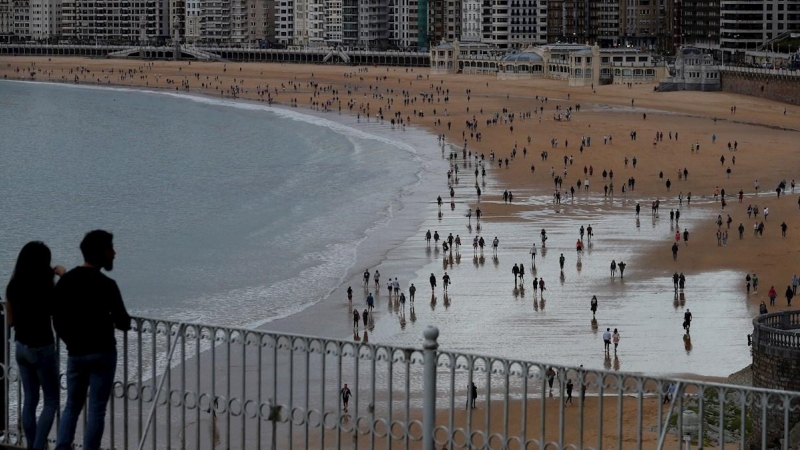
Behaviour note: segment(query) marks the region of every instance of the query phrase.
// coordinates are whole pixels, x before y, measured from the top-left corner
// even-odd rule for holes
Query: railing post
[[[422,424],[423,432],[423,450],[435,450],[434,437],[436,406],[436,359],[437,357],[439,329],[433,326],[428,326],[424,332],[425,339],[423,348],[424,352],[423,356],[424,360],[423,389],[423,420]]]

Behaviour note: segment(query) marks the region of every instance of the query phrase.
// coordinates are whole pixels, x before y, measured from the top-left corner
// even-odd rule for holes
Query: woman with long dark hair
[[[58,383],[59,373],[52,324],[53,297],[54,293],[54,275],[62,276],[66,270],[61,266],[51,267],[51,251],[45,244],[39,241],[33,241],[26,244],[20,251],[13,274],[6,290],[8,303],[7,320],[9,325],[15,328],[16,358],[24,393],[22,424],[29,449],[44,449],[59,405]],[[40,396],[40,388],[45,400],[37,423],[36,414]]]

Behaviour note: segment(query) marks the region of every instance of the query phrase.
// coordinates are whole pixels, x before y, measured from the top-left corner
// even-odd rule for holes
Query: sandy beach
[[[239,98],[266,102],[266,90],[276,104],[372,127],[402,138],[400,127],[392,130],[388,121],[396,116],[410,126],[446,136],[445,159],[466,143],[468,158],[459,151],[451,166],[460,171],[450,179],[442,172],[439,193],[445,204],[438,208],[435,196],[423,200],[424,217],[407,218],[420,227],[411,238],[397,242],[387,255],[363,257],[329,298],[300,313],[265,325],[268,330],[420,347],[425,325],[439,326],[441,349],[604,369],[719,380],[750,363],[746,336],[752,329],[751,321],[774,284],[778,299],[770,312],[788,308],[784,293],[797,269],[793,264],[800,242],[800,196],[788,185],[798,177],[800,107],[726,93],[653,92],[653,85],[614,85],[575,89],[555,80],[499,81],[489,75],[428,75],[428,70],[397,68],[108,60],[0,57],[0,77],[11,79],[46,81],[115,86],[172,90],[229,99],[236,85]],[[383,274],[370,329],[351,330],[352,308],[364,308],[363,299],[373,286],[362,288],[361,273],[377,269]],[[445,253],[440,246],[425,247],[424,229],[461,236],[462,249]],[[398,277],[404,293],[412,281],[418,289],[415,305],[401,306],[396,297],[385,294],[388,277]],[[657,400],[647,399],[644,406],[645,444],[654,446]],[[603,353],[601,336],[606,327],[619,328],[623,337],[618,355]],[[625,416],[624,448],[635,448],[635,416]],[[583,255],[575,254],[579,226],[593,225],[594,238],[585,238]],[[562,178],[561,195],[575,187],[575,194],[555,204],[552,172]],[[557,440],[557,409],[548,407],[547,438]],[[586,406],[587,424],[597,425],[596,397],[589,395]],[[516,263],[527,266],[523,288],[515,286],[511,268]],[[615,415],[603,414],[605,438],[615,440]],[[695,314],[690,337],[680,328],[686,307]],[[674,292],[671,277],[674,272],[686,274],[686,290]],[[677,260],[671,254],[675,232],[689,231],[689,242],[679,241]],[[624,278],[608,273],[611,260],[627,262]],[[470,246],[473,235],[485,236],[487,248],[475,254]],[[758,274],[759,292],[745,290],[745,274]],[[530,285],[535,276],[547,280],[547,291],[537,294]],[[572,109],[571,120],[554,120],[557,106]],[[454,280],[447,294],[442,292],[441,277],[446,270]],[[597,295],[600,305],[594,321],[589,308],[590,296]],[[480,223],[464,214],[479,207],[484,212]],[[729,232],[727,245],[718,245],[716,231]],[[489,245],[495,235],[501,241],[496,259]],[[432,293],[427,277],[434,272],[440,284]],[[595,443],[598,430],[586,428],[584,438]],[[574,429],[567,427],[565,442],[577,442]],[[529,253],[532,242],[539,246],[535,266]],[[763,236],[754,236],[753,225],[764,221]],[[349,285],[355,290],[354,302],[348,304],[345,292]],[[475,119],[480,140],[464,124]],[[726,207],[714,195],[715,189],[725,190]],[[466,414],[458,405],[454,421],[461,424]],[[758,217],[747,217],[748,204],[759,208]],[[787,190],[778,197],[774,189],[785,179]],[[538,233],[545,228],[549,238],[543,249]],[[512,409],[513,423],[521,422],[518,404]],[[682,212],[680,222],[670,221],[670,210]],[[577,407],[566,412],[568,422],[576,421]],[[651,203],[660,201],[659,215],[651,215]],[[513,192],[512,202],[503,201],[503,190]],[[475,161],[474,154],[485,155],[484,166]],[[529,409],[536,412],[538,399],[531,399]],[[562,271],[558,261],[562,253],[567,261]],[[580,146],[584,137],[591,137],[591,145]],[[636,400],[624,398],[625,410]],[[613,196],[603,192],[613,182]],[[473,172],[485,167],[486,178]],[[460,373],[455,385],[466,385]],[[506,122],[503,111],[515,115]],[[381,108],[383,124],[375,118]],[[633,190],[625,181],[635,178]],[[788,225],[783,238],[780,223]],[[744,226],[743,240],[736,228]],[[450,418],[443,409],[441,422]],[[480,412],[472,420],[484,421]],[[496,116],[497,125],[486,126]]]
[[[237,98],[266,101],[267,91],[276,104],[295,106],[314,114],[359,115],[355,126],[378,126],[376,114],[382,113],[385,130],[393,116],[411,126],[446,136],[448,159],[450,149],[461,149],[465,144],[470,155],[465,160],[459,151],[453,166],[460,167],[449,184],[444,173],[440,190],[446,206],[437,208],[432,197],[421,229],[437,229],[443,238],[450,233],[462,235],[464,250],[445,255],[438,246],[426,250],[421,235],[397,244],[398,252],[376,265],[374,260],[354,269],[350,280],[321,303],[303,313],[269,324],[269,329],[343,337],[352,308],[341,301],[347,285],[360,286],[362,269],[399,276],[404,292],[411,281],[432,315],[418,321],[406,318],[397,301],[377,290],[378,307],[370,335],[356,337],[417,346],[423,326],[453,320],[436,314],[436,307],[461,303],[466,308],[466,297],[488,295],[529,300],[527,309],[545,313],[545,303],[570,299],[566,323],[547,305],[548,327],[571,327],[578,313],[595,342],[605,325],[622,327],[628,346],[650,352],[645,339],[648,327],[662,328],[657,312],[630,312],[635,318],[630,324],[620,318],[592,321],[588,309],[590,295],[598,295],[601,310],[630,307],[630,301],[648,292],[665,299],[671,327],[679,329],[684,308],[693,301],[695,320],[690,341],[675,338],[675,346],[694,347],[706,340],[735,336],[739,362],[747,360],[744,335],[771,285],[779,294],[770,311],[787,308],[783,294],[796,270],[791,264],[800,236],[795,217],[800,205],[789,184],[795,178],[800,108],[730,93],[653,92],[652,85],[613,85],[573,89],[558,80],[497,81],[493,76],[458,75],[429,76],[427,69],[4,57],[0,60],[0,72],[5,79],[31,79],[30,72],[37,72],[33,80],[166,89],[230,99],[237,88]],[[534,241],[539,247],[539,229],[547,228],[549,238],[546,249],[539,249],[536,272],[529,266],[524,290],[514,288],[511,265],[530,263],[529,248]],[[471,329],[464,336],[441,333],[448,347],[466,351],[492,348],[472,345]],[[446,297],[439,286],[432,297],[427,281],[432,266],[438,278],[448,269],[454,281]],[[595,224],[593,241],[587,243],[583,257],[576,258],[577,227]],[[569,351],[523,354],[522,357],[566,358],[566,362],[584,362],[584,354],[571,359]],[[473,233],[487,237],[486,253],[474,257],[469,246]],[[625,279],[608,277],[610,260],[627,260]],[[468,324],[493,326],[473,307],[462,312]],[[690,364],[675,372],[665,372],[657,363],[652,369],[656,373],[691,373],[724,376],[722,371],[694,370]],[[547,295],[535,297],[529,285],[535,275],[548,280]],[[670,249],[676,231],[689,231],[689,243],[680,241],[678,258],[674,262]],[[686,292],[673,296],[671,273],[686,273]],[[315,318],[342,315],[341,325],[319,330]],[[745,291],[744,275],[758,273],[759,293]],[[552,173],[563,178],[561,204],[555,204]],[[494,306],[493,318],[519,315],[519,309]],[[502,262],[491,257],[491,236],[499,235]],[[483,154],[487,178],[474,176],[478,165],[472,154]],[[464,211],[481,207],[481,230],[473,217],[468,226]],[[717,229],[729,232],[728,246],[717,246]],[[554,120],[559,111],[572,107],[571,120]],[[482,139],[465,127],[467,120],[475,120]],[[567,254],[567,270],[558,270],[558,254]],[[754,236],[753,224],[765,222],[764,236]],[[669,210],[682,210],[679,224],[669,220]],[[758,218],[746,216],[747,205],[759,206]],[[503,356],[513,357],[520,354],[512,347],[499,349]],[[779,199],[774,189],[784,179],[787,191]],[[714,189],[724,190],[727,203],[724,210]],[[651,216],[651,202],[661,202],[658,216]],[[648,364],[632,364],[628,369],[647,372]],[[504,189],[514,194],[513,202],[503,202]],[[744,225],[744,239],[738,238],[737,226]],[[780,223],[787,223],[786,237],[781,237]],[[479,277],[484,290],[469,283]],[[720,349],[711,347],[705,357],[712,357]],[[577,189],[572,198],[566,199],[570,186]],[[475,187],[480,184],[484,194],[478,199]],[[579,339],[564,346],[585,346]],[[486,126],[486,120],[499,118],[496,125]],[[612,187],[613,194],[604,195],[604,187]],[[718,216],[724,221],[719,229],[715,222]],[[642,206],[637,220],[634,206]],[[589,180],[590,188],[576,184]]]

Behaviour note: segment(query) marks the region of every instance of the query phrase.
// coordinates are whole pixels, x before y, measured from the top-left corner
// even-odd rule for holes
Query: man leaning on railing
[[[71,449],[79,416],[88,396],[87,422],[85,427],[83,448],[87,450],[99,450],[104,428],[106,409],[112,389],[117,360],[115,328],[127,332],[131,327],[131,320],[126,310],[117,283],[100,271],[112,271],[115,254],[112,234],[103,230],[93,230],[85,236],[80,246],[85,263],[67,272],[56,285],[55,298],[54,326],[60,339],[65,343],[68,353],[66,378],[67,384],[67,398],[57,435],[56,450],[66,450]]]

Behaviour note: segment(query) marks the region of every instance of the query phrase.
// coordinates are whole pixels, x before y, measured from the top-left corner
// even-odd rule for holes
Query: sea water
[[[388,248],[361,245],[372,235],[389,236],[402,228],[391,224],[398,210],[411,205],[436,165],[444,164],[436,155],[436,137],[363,120],[354,126],[356,119],[349,116],[308,114],[302,109],[280,109],[262,104],[175,93],[0,81],[0,278],[9,279],[19,250],[29,240],[43,240],[53,250],[53,263],[73,267],[82,262],[78,245],[85,232],[99,227],[114,232],[117,255],[113,273],[133,314],[234,326],[259,325],[291,314],[325,298],[351,271],[359,253],[370,252],[377,257]],[[388,247],[392,239],[372,239]]]

